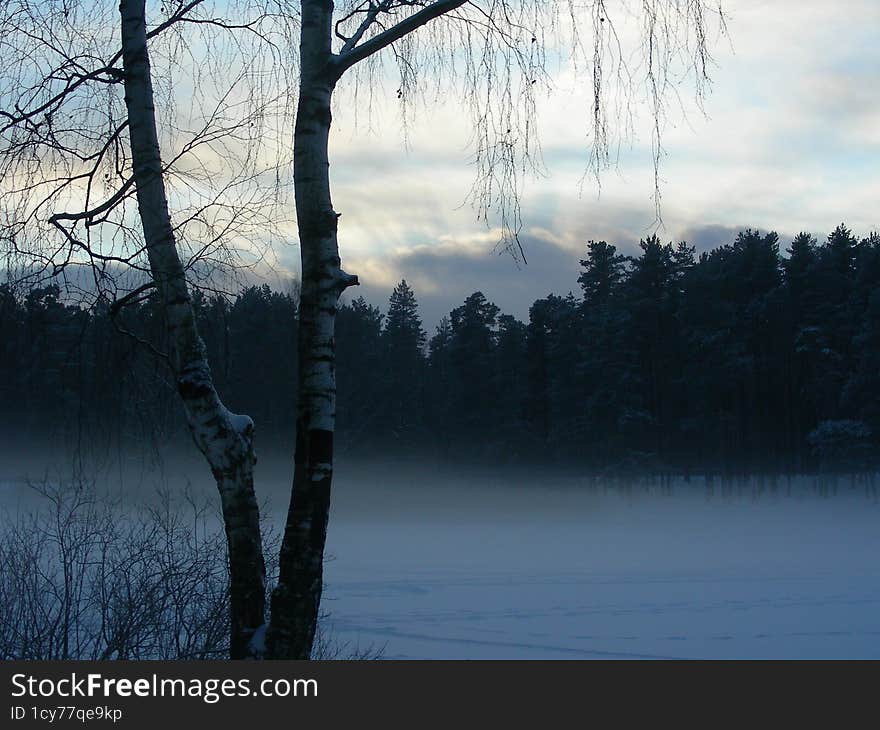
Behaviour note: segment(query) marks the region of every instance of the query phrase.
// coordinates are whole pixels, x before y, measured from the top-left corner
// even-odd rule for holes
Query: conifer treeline
[[[639,255],[626,258],[607,242],[589,242],[576,279],[580,295],[550,295],[533,303],[527,324],[505,314],[477,291],[443,319],[430,339],[422,327],[414,291],[403,281],[392,292],[386,315],[361,298],[341,307],[338,320],[338,438],[343,452],[380,457],[434,456],[451,461],[565,463],[596,471],[757,472],[875,469],[880,427],[880,235],[859,240],[842,224],[822,243],[800,233],[781,256],[777,235],[746,230],[731,243],[699,256],[686,243],[664,245],[655,236],[642,241]],[[57,288],[34,289],[21,298],[0,286],[0,410],[7,429],[111,434],[122,440],[180,432],[180,413],[162,364],[161,327],[149,298],[114,315],[106,304],[87,311],[62,303]],[[219,390],[230,407],[255,418],[259,440],[287,445],[292,438],[294,411],[296,298],[262,287],[248,288],[233,300],[219,295],[196,297],[198,318]]]

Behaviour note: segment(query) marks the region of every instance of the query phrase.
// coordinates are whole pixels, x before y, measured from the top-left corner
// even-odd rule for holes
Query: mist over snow
[[[329,624],[337,635],[359,646],[383,647],[386,658],[877,658],[880,654],[880,572],[874,559],[880,546],[878,498],[843,482],[835,492],[816,492],[807,481],[721,486],[678,482],[668,492],[659,485],[589,485],[577,478],[517,474],[467,477],[411,473],[407,479],[363,478],[351,467],[342,472],[327,550],[333,557],[327,566]]]
[[[0,79],[0,143],[0,239],[5,257],[0,289],[0,658],[312,658],[380,656],[395,659],[880,659],[880,103],[880,4],[875,0],[724,0],[725,33],[704,27],[699,3],[637,4],[620,27],[634,46],[633,98],[609,89],[629,73],[605,67],[603,84],[554,45],[542,63],[539,33],[504,15],[507,4],[456,4],[466,47],[450,46],[442,33],[400,36],[382,30],[391,19],[453,12],[449,5],[402,2],[343,6],[307,3],[293,26],[268,13],[252,26],[220,23],[207,14],[256,9],[246,4],[141,5],[124,1],[119,68],[82,71],[117,44],[118,2],[58,13],[50,1],[0,16],[0,55],[14,67]],[[238,30],[256,43],[282,33],[266,56],[162,33],[183,21],[210,34]],[[522,114],[507,107],[503,71],[512,43],[533,56],[514,79],[525,91]],[[591,173],[592,129],[608,109],[609,168]],[[453,87],[423,85],[409,73],[422,63],[429,77],[451,61]],[[693,24],[682,48],[655,42],[677,18]],[[386,67],[359,54],[397,37]],[[291,49],[287,33],[302,33],[299,67],[278,62]],[[576,8],[609,33],[602,3]],[[657,70],[667,105],[652,107]],[[498,109],[473,102],[500,91]],[[689,70],[663,66],[680,51]],[[485,22],[487,45],[470,44]]]
[[[513,658],[518,659],[659,658],[880,658],[880,569],[875,558],[880,550],[880,495],[870,481],[797,479],[660,481],[591,479],[544,470],[443,468],[415,463],[360,463],[343,460],[337,471],[326,558],[323,632],[339,645],[387,658]],[[147,470],[135,459],[108,474],[109,490],[129,502],[150,499],[155,482],[214,498],[214,487],[197,458],[186,456]],[[262,453],[257,487],[269,532],[282,528],[289,490],[289,458],[282,453]],[[0,509],[32,507],[34,496],[19,479],[0,479]],[[17,464],[19,478],[26,464],[8,454],[4,464]]]

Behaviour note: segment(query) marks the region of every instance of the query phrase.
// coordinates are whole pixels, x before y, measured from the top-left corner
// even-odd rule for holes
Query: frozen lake
[[[619,491],[578,488],[573,479],[539,487],[444,483],[431,490],[372,489],[369,505],[350,485],[339,494],[328,546],[326,607],[335,636],[354,645],[383,648],[385,658],[880,658],[880,502],[863,488],[842,487],[825,495],[805,486],[709,492],[701,486],[679,484],[672,492],[656,488]],[[391,515],[378,515],[382,503],[393,506]]]
[[[810,481],[708,489],[701,480],[662,487],[593,485],[574,477],[532,477],[464,473],[429,476],[414,470],[339,468],[328,542],[324,609],[333,640],[354,647],[380,649],[384,658],[880,658],[880,501],[871,489],[842,480],[837,489],[818,490]],[[272,468],[264,463],[258,487],[271,523],[280,524],[289,490],[285,467]],[[198,462],[169,472],[213,496],[212,486]],[[13,507],[30,499],[22,482],[7,480],[0,492],[0,506]],[[126,490],[141,493],[145,480],[128,480]]]

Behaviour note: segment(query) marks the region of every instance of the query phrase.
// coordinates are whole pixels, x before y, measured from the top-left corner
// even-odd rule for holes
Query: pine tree
[[[589,306],[602,306],[607,304],[623,277],[625,270],[626,257],[618,255],[616,247],[604,241],[590,241],[587,245],[588,251],[586,259],[579,261],[584,270],[577,279],[583,290],[585,304]]]
[[[685,242],[681,240],[671,253],[672,267],[672,276],[674,281],[680,282],[684,279],[688,272],[692,270],[696,263],[696,249]]]
[[[823,250],[823,254],[826,261],[826,265],[842,277],[848,277],[853,271],[855,253],[857,242],[850,229],[841,222],[828,237],[826,245]]]
[[[338,400],[337,413],[340,441],[350,450],[365,452],[375,445],[373,438],[386,418],[379,376],[385,366],[381,343],[382,315],[378,308],[367,303],[361,295],[350,303],[340,306],[336,325],[339,341],[337,348],[337,382]]]
[[[673,278],[675,269],[673,244],[663,245],[655,234],[640,242],[641,256],[631,259],[631,268],[624,288],[627,309],[630,317],[624,340],[626,346],[622,352],[631,358],[627,369],[632,375],[629,393],[633,400],[626,418],[629,429],[629,438],[633,445],[645,453],[659,454],[662,449],[661,440],[671,435],[670,411],[673,405],[669,388],[670,374],[673,370],[674,344]]]
[[[498,307],[487,300],[481,292],[475,292],[450,313],[452,333],[449,349],[450,379],[450,404],[456,416],[457,433],[462,449],[477,454],[484,449],[484,440],[494,427],[493,408],[498,401],[493,386],[493,351],[496,344]]]
[[[388,313],[385,319],[385,327],[383,333],[387,353],[393,361],[414,362],[423,356],[426,337],[418,311],[418,304],[413,290],[404,278],[395,288],[390,297]]]
[[[395,442],[410,442],[414,440],[423,421],[424,379],[424,349],[426,338],[418,311],[418,305],[414,292],[405,280],[401,280],[390,296],[389,307],[382,336],[384,363],[385,423],[390,436]]]
[[[805,285],[807,277],[816,262],[816,239],[810,233],[800,232],[793,240],[786,252],[789,256],[783,262],[783,266],[786,282],[792,291],[801,292]]]

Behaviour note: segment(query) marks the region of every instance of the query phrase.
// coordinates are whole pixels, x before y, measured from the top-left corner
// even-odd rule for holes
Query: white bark
[[[121,0],[123,64],[125,73],[125,100],[129,117],[129,131],[138,205],[151,272],[165,319],[169,344],[169,359],[193,439],[208,461],[220,492],[229,552],[231,579],[231,654],[234,659],[248,656],[251,636],[264,622],[265,594],[265,571],[262,550],[258,508],[253,487],[253,423],[250,418],[230,413],[223,405],[214,387],[202,340],[199,336],[183,267],[178,254],[167,201],[158,141],[146,33],[144,0]]]
[[[300,302],[298,407],[294,483],[280,557],[279,583],[272,595],[270,628],[267,633],[267,653],[272,658],[309,659],[316,629],[323,577],[323,555],[330,504],[336,403],[334,328],[339,296],[346,287],[357,284],[357,278],[341,271],[337,240],[337,214],[333,208],[330,194],[328,145],[331,117],[330,100],[339,72],[330,45],[333,4],[328,0],[302,0],[300,89],[294,140],[294,182],[302,266],[302,285]]]
[[[279,582],[272,595],[270,624],[267,633],[267,657],[282,659],[309,659],[314,639],[323,584],[323,561],[333,473],[333,445],[336,411],[335,354],[334,328],[340,293],[359,281],[341,269],[337,237],[338,214],[334,211],[330,194],[328,146],[331,118],[331,98],[338,77],[354,63],[378,51],[440,15],[462,5],[466,0],[440,0],[360,45],[352,43],[338,56],[331,52],[333,0],[302,0],[300,47],[300,87],[294,138],[294,183],[302,267],[298,353],[299,359],[298,406],[294,481],[279,563]]]

